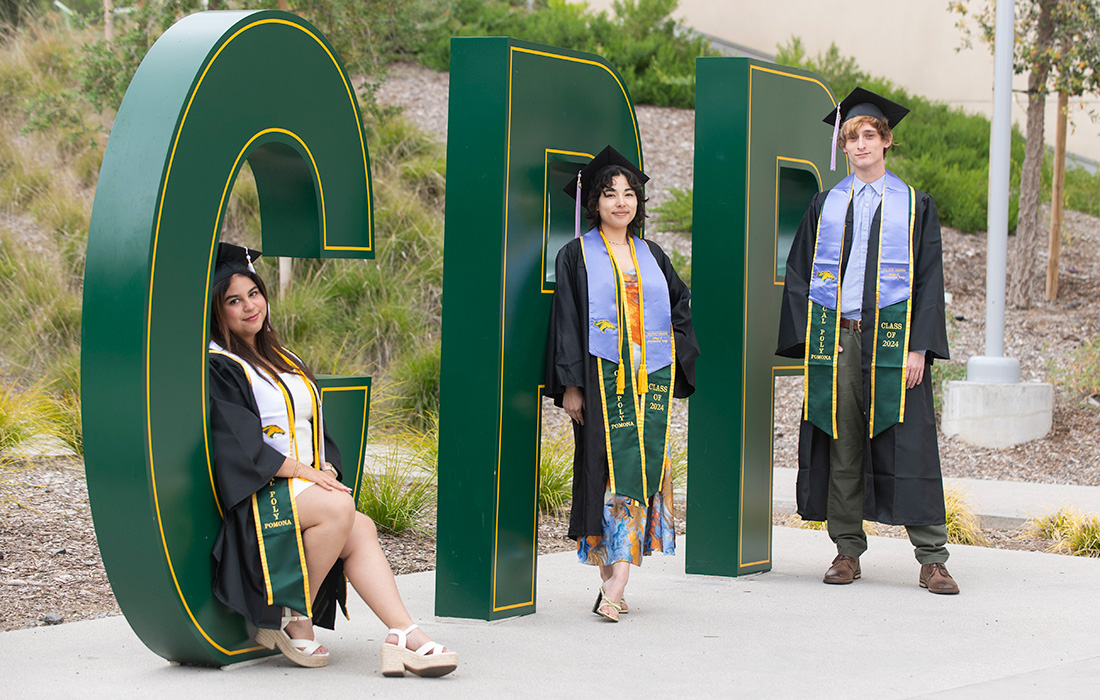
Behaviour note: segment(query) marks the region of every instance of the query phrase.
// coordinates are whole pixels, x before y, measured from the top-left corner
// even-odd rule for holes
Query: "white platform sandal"
[[[327,665],[330,656],[327,650],[321,653],[317,653],[322,646],[317,640],[291,639],[285,630],[288,623],[309,620],[307,617],[299,615],[284,607],[281,621],[281,629],[277,630],[262,628],[258,630],[255,639],[257,643],[269,649],[277,648],[287,659],[300,666],[310,668],[323,667]]]
[[[381,647],[381,667],[383,675],[389,677],[403,677],[406,670],[422,677],[439,677],[456,670],[458,662],[458,653],[453,651],[444,651],[445,647],[437,642],[427,642],[414,652],[407,647],[407,635],[418,627],[415,623],[404,630],[389,629],[388,633],[398,637],[397,645],[386,642]]]

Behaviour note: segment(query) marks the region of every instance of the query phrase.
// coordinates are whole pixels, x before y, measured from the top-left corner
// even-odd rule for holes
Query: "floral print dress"
[[[641,566],[642,558],[657,550],[666,555],[675,554],[675,535],[671,462],[666,448],[660,489],[646,503],[606,490],[603,509],[602,535],[585,537],[578,540],[578,558],[581,563],[599,566],[612,564],[619,561],[627,561],[637,566]],[[627,315],[632,340],[641,338],[641,330],[638,285],[638,277],[635,270],[627,270],[623,273],[626,287]],[[635,372],[640,365],[641,346],[634,342],[633,362]]]

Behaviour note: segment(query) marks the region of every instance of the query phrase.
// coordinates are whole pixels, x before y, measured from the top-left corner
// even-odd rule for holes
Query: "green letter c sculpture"
[[[167,660],[219,666],[271,653],[256,646],[243,619],[213,599],[211,549],[222,520],[207,445],[206,347],[209,278],[226,203],[241,165],[248,160],[257,180],[266,255],[311,258],[373,258],[370,168],[355,92],[327,40],[310,24],[287,12],[202,12],[179,21],[156,42],[137,71],[116,119],[101,170],[90,227],[84,288],[82,366],[86,477],[98,540],[112,588],[129,624],[148,647]],[[343,442],[346,480],[358,487],[370,380],[335,377],[326,387],[339,392],[335,405],[356,407]]]

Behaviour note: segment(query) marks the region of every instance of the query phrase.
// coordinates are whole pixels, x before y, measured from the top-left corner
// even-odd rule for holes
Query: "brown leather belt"
[[[857,332],[861,332],[861,319],[852,319],[840,318],[840,327],[843,328],[853,330]]]

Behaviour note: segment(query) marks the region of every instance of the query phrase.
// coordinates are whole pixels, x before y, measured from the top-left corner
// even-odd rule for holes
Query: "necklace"
[[[627,233],[625,242],[619,243],[607,239],[607,242],[612,246],[621,247],[625,247],[629,246],[630,242],[629,237]],[[606,238],[606,236],[601,227],[600,232]]]

